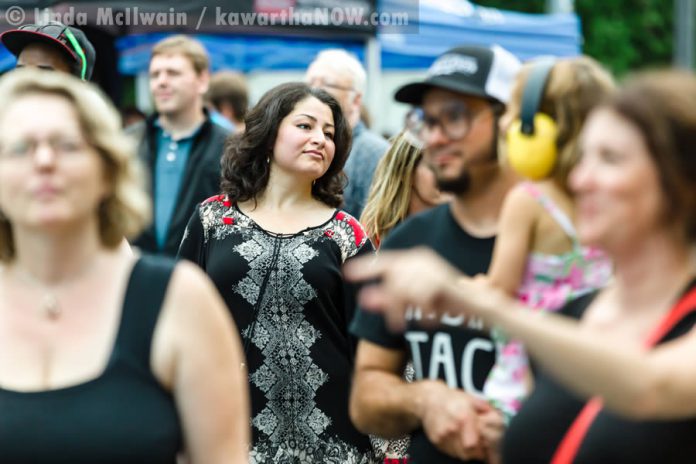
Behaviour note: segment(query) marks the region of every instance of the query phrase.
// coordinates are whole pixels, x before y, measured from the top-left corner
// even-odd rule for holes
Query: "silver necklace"
[[[62,315],[63,311],[57,293],[58,288],[54,289],[43,283],[29,271],[22,268],[16,267],[17,275],[25,282],[39,289],[43,292],[39,306],[39,312],[41,316],[52,322],[58,321]],[[90,270],[95,265],[95,259],[76,275],[61,283],[62,287],[73,283]]]
[[[41,290],[43,294],[40,299],[39,308],[38,307],[40,315],[53,322],[57,321],[61,317],[62,311],[58,298],[55,292],[28,271],[17,267],[17,275],[26,283]]]

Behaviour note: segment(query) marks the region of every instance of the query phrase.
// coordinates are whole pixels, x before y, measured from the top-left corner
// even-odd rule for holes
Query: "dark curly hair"
[[[326,173],[315,181],[312,188],[312,196],[331,207],[339,207],[342,203],[342,195],[346,180],[343,170],[351,145],[351,130],[341,110],[338,102],[328,93],[320,89],[312,88],[303,83],[286,83],[269,90],[249,112],[245,119],[245,131],[240,135],[232,136],[227,140],[221,162],[222,172],[221,190],[233,203],[254,199],[265,190],[269,180],[270,168],[267,159],[273,151],[280,123],[295,107],[297,103],[309,97],[315,97],[330,108],[333,116],[335,132],[334,136],[335,152],[333,160]]]

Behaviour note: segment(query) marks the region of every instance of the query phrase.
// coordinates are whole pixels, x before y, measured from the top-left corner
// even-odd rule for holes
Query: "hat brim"
[[[62,42],[48,35],[35,31],[15,30],[11,30],[0,34],[0,40],[5,46],[14,56],[18,57],[22,50],[29,44],[38,42],[58,47],[67,57],[76,63],[79,63],[79,59],[73,51]]]
[[[436,88],[447,90],[461,94],[484,98],[488,100],[490,97],[483,92],[479,87],[465,83],[451,83],[443,80],[438,82],[421,82],[408,84],[398,89],[394,95],[394,99],[399,102],[415,105],[421,105],[425,93],[429,90]]]

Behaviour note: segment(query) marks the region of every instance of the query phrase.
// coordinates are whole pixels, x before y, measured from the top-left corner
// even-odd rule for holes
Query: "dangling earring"
[[[270,157],[267,156],[266,161],[267,164],[270,164]]]
[[[316,178],[314,181],[313,179],[312,186],[314,187],[316,183]]]

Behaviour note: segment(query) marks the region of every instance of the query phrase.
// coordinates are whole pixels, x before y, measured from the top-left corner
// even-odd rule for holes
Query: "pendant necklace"
[[[16,268],[18,277],[26,283],[41,290],[43,293],[38,309],[41,316],[50,321],[55,322],[59,320],[63,313],[57,294],[58,288],[52,289],[41,281],[27,270],[20,268]],[[66,282],[62,282],[63,286],[68,285],[79,279],[87,271],[93,267],[93,262],[76,276],[71,278]]]
[[[52,292],[48,292],[44,295],[42,304],[40,310],[47,319],[51,321],[55,321],[59,319],[61,315],[61,310],[60,305],[56,296]]]

